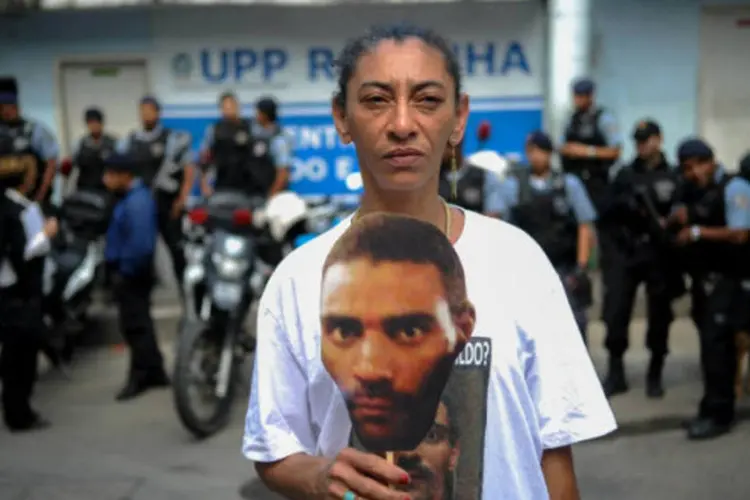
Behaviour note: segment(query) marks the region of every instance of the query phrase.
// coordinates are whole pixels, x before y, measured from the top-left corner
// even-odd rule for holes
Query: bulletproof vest
[[[531,172],[527,169],[515,171],[519,184],[518,203],[511,211],[512,222],[535,239],[545,252],[554,266],[560,268],[575,266],[577,261],[578,224],[574,212],[567,199],[564,174],[553,173],[550,180],[550,188],[543,190],[536,190],[531,184]]]
[[[114,138],[108,135],[103,135],[98,141],[89,135],[81,140],[80,147],[74,161],[79,171],[77,188],[92,189],[105,189],[102,180],[104,171],[105,161],[115,150],[116,142]]]
[[[45,162],[38,152],[33,149],[32,144],[32,139],[34,128],[33,123],[22,119],[15,123],[7,125],[7,132],[13,140],[13,152],[16,156],[24,161],[30,161],[32,158],[37,171],[36,180],[32,189],[28,196],[33,198],[41,186],[46,166]]]
[[[153,181],[166,161],[166,145],[171,130],[163,128],[157,137],[146,139],[134,133],[130,136],[130,152],[132,159],[138,166],[138,173],[145,185],[152,187]]]
[[[562,157],[562,163],[563,171],[578,176],[583,182],[592,201],[597,209],[601,208],[608,196],[609,170],[613,162],[605,160],[583,158],[573,159]],[[597,147],[603,147],[607,145],[607,140],[599,125],[600,118],[604,111],[603,107],[594,110],[578,111],[573,115],[565,133],[565,142],[575,142]]]
[[[441,174],[439,193],[442,197],[463,208],[480,213],[484,213],[484,196],[485,172],[481,169],[471,166],[465,166],[456,177],[456,196],[454,200],[453,195],[453,177],[451,173],[445,173]]]
[[[691,269],[706,272],[712,272],[745,277],[750,276],[749,270],[750,264],[750,252],[748,244],[740,245],[701,239],[689,246],[689,264]],[[725,193],[726,187],[733,178],[729,175],[724,175],[720,181],[712,186],[702,191],[700,196],[694,194],[688,206],[689,224],[706,227],[726,227],[726,216]]]
[[[251,124],[245,120],[234,121],[226,120],[221,120],[215,124],[212,154],[216,168],[215,189],[240,189],[251,195],[266,195],[273,184],[276,174],[276,168],[271,155],[271,140],[276,136],[262,137],[252,133]]]
[[[665,161],[657,167],[651,168],[636,162],[626,167],[627,181],[631,191],[631,196],[636,196],[639,192],[654,209],[658,217],[666,217],[670,215],[679,194],[679,181],[676,175]],[[648,232],[648,226],[633,228],[640,232]],[[638,203],[644,203],[640,199]]]

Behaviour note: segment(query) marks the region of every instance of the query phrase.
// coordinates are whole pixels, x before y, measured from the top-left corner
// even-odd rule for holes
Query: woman
[[[483,450],[475,465],[480,467],[478,494],[460,500],[578,498],[570,445],[614,431],[616,426],[575,323],[559,278],[539,247],[527,235],[505,223],[449,206],[438,196],[439,171],[446,143],[452,153],[462,139],[469,110],[468,96],[462,94],[459,66],[448,42],[433,32],[412,27],[374,30],[349,43],[341,53],[339,87],[332,106],[335,123],[341,140],[355,144],[364,185],[359,215],[381,212],[404,215],[430,223],[446,232],[464,268],[467,292],[477,311],[471,342],[481,342],[457,358],[456,367],[487,370],[487,388],[465,403],[484,421]],[[321,361],[321,282],[323,265],[331,248],[352,222],[348,220],[289,255],[276,270],[265,291],[259,309],[257,353],[243,449],[245,456],[255,462],[260,477],[270,488],[290,499],[400,500],[420,497],[418,486],[430,474],[426,455],[423,468],[352,449],[351,426],[347,405]],[[383,385],[379,390],[392,398],[397,389]],[[373,394],[365,394],[363,401],[374,399]]]

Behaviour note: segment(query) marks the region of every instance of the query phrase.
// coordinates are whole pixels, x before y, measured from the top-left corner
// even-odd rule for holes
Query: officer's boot
[[[606,396],[609,397],[627,392],[629,389],[625,374],[624,364],[622,356],[610,356],[608,371],[607,375],[603,384],[603,388]]]
[[[662,375],[664,363],[664,356],[652,355],[649,365],[646,380],[646,394],[648,398],[654,399],[663,397],[665,392],[663,386],[662,379]]]

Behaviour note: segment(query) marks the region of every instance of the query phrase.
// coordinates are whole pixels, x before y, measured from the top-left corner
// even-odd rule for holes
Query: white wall
[[[88,12],[61,12],[47,13],[21,18],[0,18],[0,75],[12,75],[18,79],[23,112],[57,130],[61,116],[60,105],[57,101],[56,72],[57,63],[61,58],[79,55],[112,54],[135,54],[148,53],[151,47],[150,24],[145,13],[127,10],[112,10],[92,14]]]
[[[665,130],[667,149],[671,155],[679,139],[697,131],[697,105],[699,58],[699,20],[702,5],[727,5],[750,4],[750,0],[594,0],[594,25],[596,32],[596,65],[593,75],[599,83],[599,101],[615,110],[625,134],[629,134],[634,123],[643,116],[653,116],[661,122]],[[22,103],[26,113],[52,125],[56,125],[56,107],[54,87],[54,64],[61,56],[74,54],[147,52],[152,49],[152,16],[145,12],[119,10],[97,13],[55,13],[28,19],[0,19],[0,73],[17,75],[22,85]],[[289,9],[280,20],[284,22],[304,20],[304,10]],[[191,37],[200,26],[190,23],[179,25],[186,36]],[[470,26],[470,16],[447,20],[457,26]],[[171,17],[169,10],[155,16]],[[633,153],[629,143],[625,154]],[[217,19],[203,18],[206,24]],[[492,18],[480,22],[493,23]],[[498,8],[513,8],[509,4]]]
[[[633,150],[630,135],[636,122],[644,117],[652,117],[661,123],[665,136],[665,148],[670,157],[674,157],[675,148],[683,138],[698,131],[698,90],[700,19],[702,7],[714,7],[720,5],[750,5],[750,0],[594,0],[595,58],[594,76],[598,84],[599,102],[613,109],[628,140],[624,158],[631,157]]]

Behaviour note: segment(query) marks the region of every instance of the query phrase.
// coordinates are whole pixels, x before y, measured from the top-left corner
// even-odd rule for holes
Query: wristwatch
[[[697,241],[700,239],[701,235],[701,231],[699,226],[695,225],[692,225],[690,229],[690,233],[692,241]]]
[[[588,149],[588,155],[591,159],[592,158],[596,157],[596,147],[592,146],[591,145]]]

